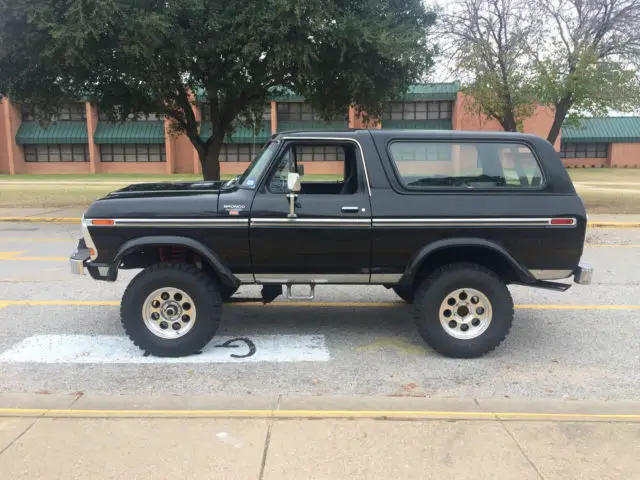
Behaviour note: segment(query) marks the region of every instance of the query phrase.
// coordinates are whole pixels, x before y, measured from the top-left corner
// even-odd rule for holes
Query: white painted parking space
[[[199,355],[176,358],[165,358],[146,356],[126,336],[100,335],[96,336],[82,335],[35,335],[26,338],[0,354],[0,362],[9,363],[37,363],[56,364],[60,363],[103,364],[146,364],[169,363],[231,363],[254,362],[325,362],[330,360],[330,355],[325,343],[325,335],[254,335],[250,337],[215,337]]]

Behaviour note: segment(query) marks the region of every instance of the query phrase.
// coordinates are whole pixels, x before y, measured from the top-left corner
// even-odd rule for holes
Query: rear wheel
[[[126,288],[121,304],[121,321],[125,331],[134,344],[147,353],[158,357],[181,357],[199,352],[215,335],[220,321],[222,305],[222,300],[219,289],[213,279],[194,266],[183,263],[168,263],[153,264],[134,278]]]
[[[506,284],[493,272],[483,267],[473,264],[455,264],[442,267],[424,280],[418,289],[415,302],[415,313],[416,325],[420,334],[429,346],[445,356],[457,358],[472,358],[479,357],[495,349],[506,337],[511,327],[513,319],[513,302]]]

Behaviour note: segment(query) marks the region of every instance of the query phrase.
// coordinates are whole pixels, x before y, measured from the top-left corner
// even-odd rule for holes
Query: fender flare
[[[481,238],[470,237],[468,238],[454,238],[435,241],[425,246],[421,249],[411,258],[399,283],[410,285],[415,278],[421,266],[431,255],[436,254],[441,250],[445,249],[463,247],[476,247],[488,249],[498,254],[507,261],[517,274],[519,281],[525,284],[530,284],[535,282],[536,280],[529,270],[521,264],[505,249],[497,243]]]
[[[233,288],[239,287],[241,283],[240,281],[212,250],[200,242],[191,238],[179,236],[146,236],[133,239],[126,242],[120,247],[113,262],[117,269],[123,257],[129,253],[141,247],[167,245],[173,245],[185,247],[195,251],[205,259],[214,270],[223,284],[228,287]]]

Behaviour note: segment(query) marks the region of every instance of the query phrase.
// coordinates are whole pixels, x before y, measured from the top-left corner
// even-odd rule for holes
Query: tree
[[[436,17],[417,0],[243,0],[183,0],[175,2],[153,0],[0,0],[0,91],[16,101],[34,105],[45,119],[69,98],[88,98],[113,119],[123,119],[133,113],[166,115],[172,122],[172,130],[186,134],[199,154],[205,179],[220,179],[218,157],[224,137],[243,124],[249,125],[260,118],[270,95],[289,88],[304,96],[324,119],[345,113],[350,104],[361,114],[379,116],[386,101],[405,91],[409,84],[416,81],[431,67],[434,50],[425,39]],[[205,94],[213,129],[210,138],[201,138],[193,107],[195,94]]]
[[[464,90],[472,100],[471,109],[499,122],[505,131],[517,131],[522,128],[522,121],[532,114],[534,100],[529,65],[526,60],[528,45],[538,34],[541,24],[539,17],[530,14],[530,8],[525,0],[453,0],[442,13],[437,35],[444,40],[443,49],[454,64],[455,70],[468,78]]]
[[[547,138],[551,143],[555,143],[564,121],[574,122],[580,115],[587,114],[603,115],[611,109],[629,113],[640,106],[640,84],[637,65],[640,60],[640,0],[541,0],[540,4],[547,19],[545,30],[547,41],[537,48],[532,48],[532,59],[536,77],[535,82],[539,99],[554,106],[554,120]]]

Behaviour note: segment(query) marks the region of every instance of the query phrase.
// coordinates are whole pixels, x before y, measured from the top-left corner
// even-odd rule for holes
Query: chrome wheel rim
[[[148,295],[143,305],[142,313],[145,326],[156,336],[167,339],[172,339],[179,338],[185,335],[192,329],[196,319],[196,309],[195,304],[190,296],[182,290],[171,287],[165,287],[156,290]]]
[[[470,288],[461,288],[453,291],[446,295],[440,307],[439,313],[440,323],[447,334],[455,338],[466,340],[476,338],[484,333],[490,325],[492,318],[492,306],[487,296],[478,290]]]

